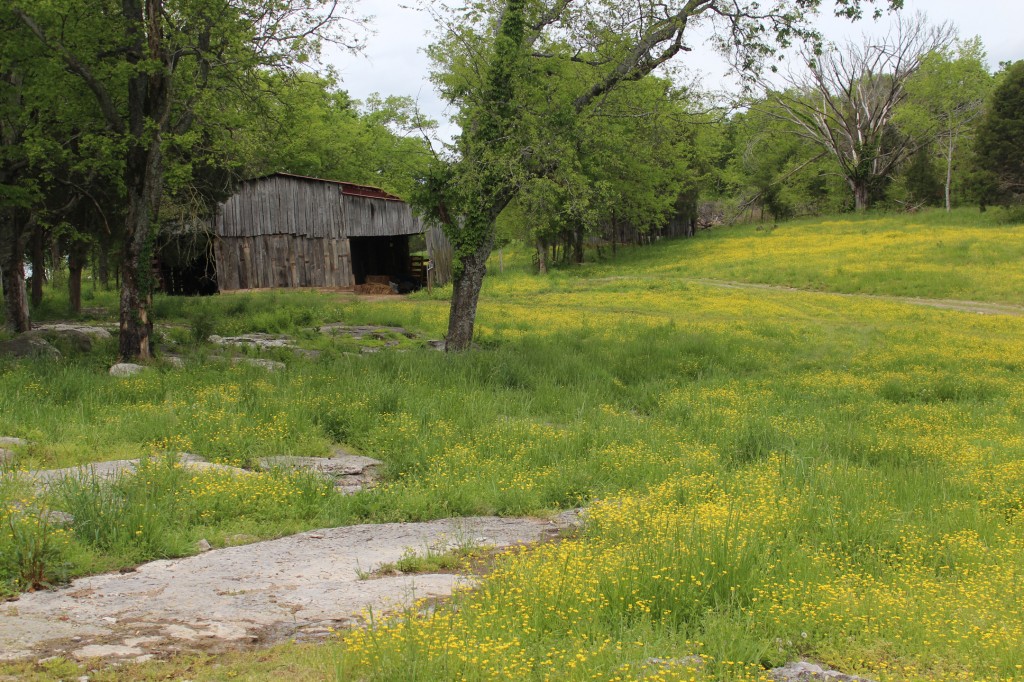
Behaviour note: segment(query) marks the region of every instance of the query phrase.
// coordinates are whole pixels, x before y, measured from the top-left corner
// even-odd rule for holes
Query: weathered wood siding
[[[245,183],[221,207],[215,220],[216,239],[215,248],[219,289],[225,290],[284,287],[346,287],[354,285],[349,236],[390,236],[422,233],[422,227],[407,204],[396,200],[345,194],[341,183],[289,176],[275,175]]]
[[[440,226],[432,226],[425,231],[425,237],[429,256],[433,270],[434,285],[444,285],[452,280],[452,273],[453,247]]]
[[[422,226],[412,213],[409,205],[403,202],[372,199],[358,196],[344,195],[342,201],[346,236],[375,237],[418,234],[423,231]]]

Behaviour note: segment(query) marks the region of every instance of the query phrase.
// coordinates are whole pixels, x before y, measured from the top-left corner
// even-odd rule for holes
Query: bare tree
[[[794,124],[799,135],[819,145],[835,158],[854,195],[856,210],[861,211],[870,207],[872,187],[887,176],[918,147],[918,140],[897,132],[891,122],[897,108],[906,97],[906,82],[919,69],[924,57],[935,50],[947,48],[955,37],[955,29],[949,22],[931,27],[922,13],[913,16],[899,15],[888,33],[879,40],[864,39],[860,44],[849,42],[840,48],[826,49],[819,54],[813,47],[803,47],[800,52],[805,68],[800,72],[783,74],[784,90],[769,89],[768,98],[778,104],[772,111]]]

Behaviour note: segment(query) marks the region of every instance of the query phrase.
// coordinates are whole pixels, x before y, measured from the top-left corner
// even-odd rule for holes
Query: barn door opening
[[[352,270],[356,285],[373,284],[393,284],[403,293],[419,288],[419,280],[412,275],[411,268],[409,236],[405,235],[383,237],[349,237],[350,243]]]

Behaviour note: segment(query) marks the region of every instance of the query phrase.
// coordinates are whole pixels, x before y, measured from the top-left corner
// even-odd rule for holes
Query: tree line
[[[318,0],[90,0],[88,13],[72,0],[17,0],[0,11],[0,256],[8,327],[23,332],[30,324],[24,263],[31,262],[33,299],[38,300],[46,267],[67,266],[73,308],[79,305],[81,270],[91,258],[97,278],[113,270],[120,279],[121,356],[149,356],[151,255],[161,226],[202,222],[240,179],[276,170],[379,185],[409,199],[426,218],[444,226],[457,256],[447,347],[468,349],[487,260],[494,246],[514,238],[535,246],[540,272],[554,259],[580,263],[588,243],[607,246],[672,229],[687,235],[700,226],[742,218],[772,219],[881,206],[915,209],[926,205],[989,204],[1020,199],[1022,189],[1024,63],[1006,64],[992,74],[979,39],[960,39],[953,27],[899,14],[900,0],[784,0],[768,5],[734,1],[500,0],[456,4],[424,3],[436,21],[431,80],[451,107],[460,132],[451,144],[432,149],[421,134],[433,127],[406,97],[374,97],[360,105],[350,99],[330,72],[308,69],[328,41],[356,51],[364,24],[355,4]],[[685,76],[686,55],[694,49],[716,49],[729,56],[747,86],[743,99],[725,106]],[[818,8],[857,20],[869,11],[892,27],[882,38],[831,46],[811,23]],[[701,47],[691,43],[701,27],[712,42]]]

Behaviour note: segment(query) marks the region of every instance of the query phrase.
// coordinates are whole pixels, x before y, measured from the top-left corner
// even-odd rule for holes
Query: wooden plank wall
[[[354,284],[349,236],[387,236],[417,234],[424,230],[405,202],[375,198],[344,195],[340,184],[323,181],[281,176],[272,176],[243,184],[236,193],[223,204],[215,220],[217,238],[215,249],[220,290],[280,287],[348,287]]]
[[[433,271],[434,285],[444,285],[452,280],[453,247],[440,226],[432,226],[425,231],[427,248]]]

